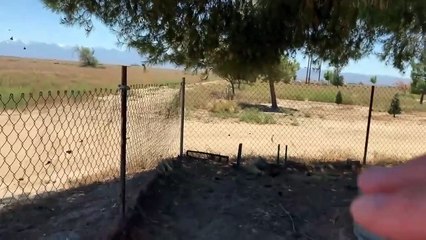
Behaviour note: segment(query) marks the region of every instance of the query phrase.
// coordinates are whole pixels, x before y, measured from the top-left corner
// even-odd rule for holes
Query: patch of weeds
[[[305,112],[307,113],[304,113],[304,117],[307,118],[311,118],[312,116],[313,115],[309,112]]]
[[[299,121],[295,118],[293,118],[291,124],[293,126],[300,126],[300,125]]]
[[[220,100],[215,102],[214,102],[210,109],[210,113],[211,112],[213,116],[226,119],[227,118],[234,118],[238,117],[238,114],[240,110],[236,102],[232,101],[224,100]]]
[[[261,112],[258,109],[254,108],[249,108],[251,109],[246,109],[240,116],[240,121],[242,122],[260,124],[275,124],[277,123],[273,116],[269,114]]]

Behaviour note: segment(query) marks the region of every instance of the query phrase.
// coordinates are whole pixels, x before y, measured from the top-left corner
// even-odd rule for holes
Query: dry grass
[[[0,94],[3,95],[12,93],[16,94],[52,90],[52,91],[69,89],[80,90],[86,90],[96,88],[116,88],[120,82],[121,76],[121,66],[111,65],[107,65],[97,68],[93,68],[81,67],[78,62],[72,62],[49,60],[42,60],[4,57],[0,57]],[[188,83],[199,82],[199,77],[179,70],[170,70],[166,69],[148,68],[145,73],[142,67],[129,67],[128,72],[128,80],[129,84],[157,84],[176,83],[181,81],[182,77],[186,78]]]

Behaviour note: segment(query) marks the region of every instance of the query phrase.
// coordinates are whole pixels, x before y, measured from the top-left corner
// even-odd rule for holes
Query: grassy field
[[[32,93],[62,90],[88,90],[96,88],[106,88],[115,89],[120,82],[121,74],[121,66],[107,65],[96,68],[83,68],[76,62],[68,62],[62,61],[29,59],[6,57],[0,57],[0,95],[7,98],[11,94]],[[334,103],[336,94],[340,90],[343,96],[343,104],[352,105],[369,106],[370,86],[351,86],[338,88],[331,86],[326,86],[277,83],[276,88],[277,98],[291,100]],[[139,84],[167,84],[180,82],[183,76],[189,84],[200,82],[199,77],[179,70],[148,68],[145,73],[142,67],[128,67],[128,81],[130,85]],[[226,82],[198,85],[193,87],[196,91],[189,92],[188,107],[198,109],[209,109],[212,101],[226,98]],[[405,94],[392,87],[377,87],[374,102],[375,110],[386,111],[394,94],[400,93],[401,104],[403,111],[426,111],[426,105],[419,105],[419,95]],[[258,83],[250,85],[242,85],[241,89],[237,90],[235,99],[240,103],[248,103],[252,104],[269,102],[270,98],[268,84],[262,83]],[[219,80],[215,76],[210,80]],[[193,96],[197,94],[204,97]]]
[[[343,98],[343,105],[348,105],[369,106],[371,87],[367,86],[347,86],[338,88],[333,86],[322,85],[289,84],[279,83],[276,86],[276,94],[278,99],[315,102],[334,103],[337,92],[341,91]],[[420,96],[412,94],[400,92],[397,88],[391,87],[376,87],[373,106],[375,111],[379,111],[383,112],[387,111],[394,95],[398,93],[400,96],[401,107],[404,112],[414,112],[419,111],[426,112],[426,104],[419,104],[419,100]],[[227,98],[226,93],[227,86],[225,82],[220,83],[199,85],[193,87],[193,91],[188,92],[188,107],[191,109],[200,109],[211,110],[213,106],[211,103],[221,99]],[[265,83],[250,84],[242,85],[240,90],[237,90],[234,100],[239,105],[259,104],[270,103],[269,85]],[[217,110],[213,110],[216,115],[220,115]]]
[[[26,93],[42,91],[73,90],[85,90],[97,88],[110,88],[115,89],[120,82],[121,76],[121,67],[113,65],[105,65],[98,68],[90,68],[80,67],[78,62],[71,62],[48,60],[27,59],[7,57],[0,57],[0,94],[3,95]],[[142,67],[129,67],[128,72],[128,80],[129,84],[159,84],[176,83],[181,81],[182,77],[185,77],[189,83],[199,82],[199,77],[194,75],[185,73],[180,70],[175,70],[148,68],[145,73]]]

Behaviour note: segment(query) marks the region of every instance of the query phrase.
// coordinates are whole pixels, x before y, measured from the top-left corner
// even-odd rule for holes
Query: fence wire
[[[178,156],[179,141],[180,97],[180,87],[177,83],[176,85],[137,85],[131,86],[128,101],[128,126],[127,130],[128,134],[127,150],[128,154],[127,161],[127,173],[137,173],[143,170],[155,168],[161,160]]]
[[[43,197],[53,192],[61,191],[100,182],[118,179],[120,166],[120,90],[101,89],[92,91],[51,92],[37,94],[0,96],[0,170],[0,207],[15,203],[29,202],[36,197]],[[152,169],[159,160],[177,155],[179,126],[179,86],[134,85],[130,87],[128,100],[127,151],[127,171],[129,175]]]
[[[362,159],[364,155],[371,86],[350,86],[338,87],[322,84],[275,83],[278,108],[272,108],[269,84],[261,83],[235,85],[235,94],[227,81],[207,81],[200,83],[186,85],[184,150],[202,151],[231,156],[236,156],[239,143],[243,143],[243,155],[266,156],[276,156],[278,144],[288,147],[288,155],[294,158],[310,160],[323,160]],[[121,106],[119,90],[102,89],[93,91],[77,91],[4,96],[0,97],[0,198],[0,206],[16,202],[28,200],[51,193],[99,182],[118,179],[120,164],[120,140]],[[127,132],[127,172],[129,176],[154,168],[163,159],[177,156],[179,151],[179,138],[181,91],[179,85],[132,85],[128,91]],[[420,104],[420,96],[392,87],[376,87],[367,155],[368,161],[394,160],[405,160],[424,153],[426,145],[426,104]],[[392,100],[397,93],[402,112],[394,116],[388,113]],[[337,92],[342,94],[341,104],[336,103]]]
[[[232,93],[232,88],[226,80],[188,85],[187,90],[185,134],[185,145],[186,149],[219,153],[233,156],[237,154],[238,144],[243,143],[243,155],[268,156],[276,156],[278,144],[288,145],[288,153],[291,157],[308,160],[338,160],[355,159],[362,160],[364,155],[371,86],[350,85],[337,88],[337,87],[325,84],[275,83],[278,108],[271,108],[270,88],[268,83],[260,83],[235,85],[235,94]],[[425,152],[426,142],[426,106],[419,103],[420,96],[402,92],[395,87],[376,87],[373,109],[369,150],[367,156],[367,161],[398,160],[405,160]],[[396,93],[399,97],[402,113],[394,118],[388,112],[392,99]],[[335,98],[340,90],[342,102],[338,105]]]

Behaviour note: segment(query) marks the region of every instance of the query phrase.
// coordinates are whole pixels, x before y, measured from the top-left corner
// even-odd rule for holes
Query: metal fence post
[[[184,146],[184,132],[185,114],[185,90],[186,82],[185,78],[182,78],[181,89],[181,111],[180,134],[180,149],[179,158],[183,158]]]
[[[122,66],[121,84],[119,88],[121,92],[121,138],[120,161],[120,171],[121,193],[121,204],[122,218],[125,219],[126,203],[126,154],[127,124],[127,97],[128,91],[127,93],[128,88],[127,83],[127,66]]]
[[[280,144],[278,144],[277,154],[276,163],[278,166],[280,163]]]
[[[369,142],[370,128],[371,124],[372,112],[374,98],[375,86],[373,85],[371,89],[371,94],[370,98],[369,111],[367,124],[366,137],[364,151],[363,161],[363,165],[366,165],[367,159],[368,146]]]
[[[286,166],[287,165],[288,157],[288,145],[285,145],[285,158],[284,165]]]
[[[241,163],[242,153],[242,146],[243,146],[241,142],[238,147],[237,160],[237,167],[240,167]]]

